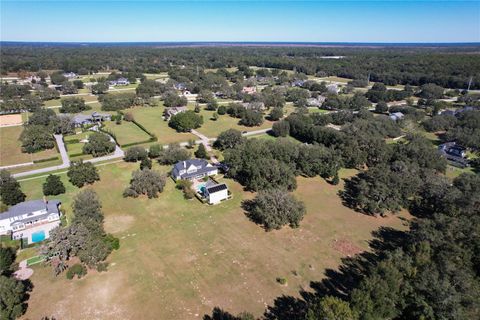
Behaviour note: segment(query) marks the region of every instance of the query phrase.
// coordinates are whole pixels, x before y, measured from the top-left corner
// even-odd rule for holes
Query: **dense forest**
[[[116,70],[147,73],[165,72],[176,66],[187,66],[205,68],[219,68],[245,65],[292,70],[310,75],[327,76],[332,75],[355,79],[366,79],[369,75],[371,80],[390,85],[403,84],[418,85],[433,83],[449,88],[467,89],[470,77],[474,77],[470,89],[480,89],[480,60],[478,56],[479,47],[440,47],[436,48],[418,47],[254,47],[189,47],[121,46],[93,46],[71,46],[3,44],[0,51],[2,57],[1,66],[2,73],[23,71],[56,70],[72,71],[84,74],[101,70]],[[343,59],[324,59],[329,56],[343,56]]]

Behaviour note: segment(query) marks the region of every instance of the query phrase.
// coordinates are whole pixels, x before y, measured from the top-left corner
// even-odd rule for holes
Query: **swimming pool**
[[[46,236],[45,235],[45,231],[41,230],[43,231],[38,231],[34,233],[32,233],[31,238],[32,239],[31,243],[34,243],[39,242],[45,240]]]
[[[206,189],[206,183],[200,183],[202,184],[198,184],[197,187],[197,192],[203,193]]]

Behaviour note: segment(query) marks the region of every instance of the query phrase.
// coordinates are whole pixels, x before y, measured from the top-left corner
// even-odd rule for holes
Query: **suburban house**
[[[308,98],[307,101],[307,105],[310,107],[321,107],[324,102],[325,102],[326,98],[323,96],[320,95],[316,98]]]
[[[204,192],[204,196],[208,201],[209,204],[217,204],[224,200],[228,199],[229,195],[228,192],[228,188],[226,184],[224,183],[220,183],[222,184],[216,184],[209,186],[205,187]]]
[[[180,106],[176,107],[172,107],[166,108],[165,109],[164,115],[166,120],[168,120],[173,116],[179,113],[184,112],[188,110],[186,106]]]
[[[60,225],[60,218],[61,214],[59,209],[61,204],[60,200],[31,200],[14,205],[7,211],[0,214],[0,235],[5,235],[10,234],[13,240],[22,239],[26,239],[28,244],[42,241],[50,237],[50,231]]]
[[[191,180],[211,176],[218,174],[218,168],[212,165],[205,160],[201,159],[189,159],[191,160],[180,161],[175,164],[172,173],[172,177],[176,180]]]
[[[266,110],[265,104],[263,102],[259,101],[254,101],[252,102],[246,103],[242,103],[243,107],[246,109],[257,111],[261,111]]]
[[[115,80],[109,81],[109,84],[113,86],[120,85],[129,85],[130,83],[128,79],[123,77],[122,77],[120,78],[119,78]]]
[[[174,88],[177,90],[183,91],[187,89],[186,84],[182,83],[178,83],[174,85]]]
[[[448,142],[440,145],[439,148],[440,154],[452,163],[452,164],[457,165],[463,167],[469,166],[469,162],[467,158],[467,152],[466,148],[456,144],[456,142]]]
[[[394,112],[389,115],[389,118],[394,121],[402,120],[404,118],[404,114],[401,112]]]
[[[338,84],[330,84],[326,86],[327,90],[329,93],[338,94],[340,90],[337,85]]]
[[[302,87],[305,83],[305,81],[303,80],[296,80],[292,82],[292,86],[295,87]]]
[[[69,72],[67,73],[63,73],[63,76],[67,78],[68,79],[74,79],[78,77],[79,76],[75,73],[73,72]]]
[[[88,125],[102,122],[111,120],[111,115],[109,114],[101,114],[97,112],[94,112],[90,115],[88,115],[78,114],[73,117],[73,121],[75,126],[77,127],[81,127],[85,125]]]
[[[243,87],[242,89],[242,93],[251,94],[253,94],[257,92],[256,87]]]
[[[480,107],[472,106],[466,106],[464,107],[459,109],[451,110],[445,110],[440,113],[442,115],[446,115],[457,116],[462,113],[468,111],[480,110]]]

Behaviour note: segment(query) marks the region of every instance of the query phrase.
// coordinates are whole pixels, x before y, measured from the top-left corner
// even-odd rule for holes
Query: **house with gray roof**
[[[394,112],[389,115],[389,118],[394,121],[398,121],[403,119],[404,118],[404,114],[401,112]]]
[[[28,244],[42,241],[49,238],[50,232],[52,230],[60,225],[60,210],[61,201],[55,200],[32,200],[23,202],[10,207],[8,211],[0,213],[0,235],[6,235],[10,234],[13,240],[26,239]]]
[[[172,177],[176,180],[189,180],[200,179],[204,177],[211,176],[218,174],[218,167],[214,166],[205,160],[201,159],[189,159],[191,160],[180,161],[175,164],[172,171]]]
[[[109,81],[109,83],[111,86],[122,85],[129,85],[130,83],[128,79],[123,77],[122,77],[120,78],[119,78],[115,80]]]
[[[169,107],[165,108],[164,115],[165,119],[168,120],[173,116],[179,113],[184,112],[188,110],[186,106],[178,106],[176,107]]]
[[[109,114],[103,114],[96,112],[94,112],[90,115],[78,114],[74,116],[72,120],[76,127],[81,127],[85,125],[88,125],[111,120],[111,115]]]

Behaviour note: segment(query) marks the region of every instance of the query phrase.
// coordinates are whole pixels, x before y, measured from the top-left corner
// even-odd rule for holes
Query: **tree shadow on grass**
[[[407,237],[406,233],[392,228],[383,227],[373,232],[374,239],[369,242],[372,252],[363,252],[352,257],[342,258],[341,264],[337,270],[331,269],[325,269],[325,278],[319,281],[312,281],[310,284],[310,290],[300,290],[300,298],[296,297],[283,295],[275,299],[273,305],[267,307],[263,316],[264,319],[271,320],[304,320],[310,304],[327,295],[338,297],[345,300],[360,283],[367,273],[369,269],[376,265],[380,259],[384,258],[383,250],[389,251],[403,246]],[[204,316],[204,320],[243,320],[243,318],[237,318],[219,308],[215,308],[211,316]]]

